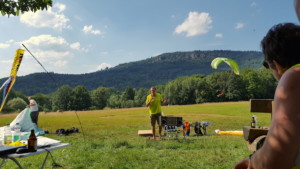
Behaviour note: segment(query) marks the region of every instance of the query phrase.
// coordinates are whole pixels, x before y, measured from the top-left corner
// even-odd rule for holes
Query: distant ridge
[[[128,86],[135,88],[146,88],[157,85],[163,85],[167,82],[175,79],[180,76],[187,76],[195,74],[202,74],[207,75],[217,71],[227,71],[231,69],[225,64],[221,64],[217,70],[211,68],[210,64],[213,59],[217,57],[224,57],[233,59],[238,63],[241,69],[246,68],[250,68],[257,69],[261,67],[263,58],[261,52],[255,51],[241,51],[219,50],[212,51],[200,51],[182,52],[166,53],[140,61],[121,64],[115,67],[104,70],[91,73],[80,74],[76,75],[72,74],[61,74],[51,73],[51,75],[58,83],[58,85],[45,73],[35,73],[28,75],[18,77],[13,89],[17,91],[20,91],[27,95],[32,95],[38,93],[48,94],[57,90],[58,86],[66,85],[70,85],[71,87],[75,87],[79,85],[84,85],[89,91],[101,86],[108,87],[114,87],[120,90],[124,90]],[[6,78],[0,79],[0,83],[4,82]]]

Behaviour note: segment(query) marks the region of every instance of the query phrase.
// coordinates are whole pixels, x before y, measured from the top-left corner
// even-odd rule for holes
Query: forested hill
[[[181,52],[167,53],[147,59],[139,61],[121,64],[115,67],[108,69],[91,73],[81,74],[76,75],[72,74],[62,74],[50,73],[51,77],[46,73],[36,73],[18,77],[13,89],[17,91],[20,91],[27,95],[32,95],[36,93],[43,93],[47,94],[56,91],[58,87],[66,84],[75,87],[79,85],[85,86],[89,91],[101,86],[108,87],[114,87],[120,90],[124,90],[128,86],[135,88],[146,88],[157,85],[162,85],[180,76],[185,76],[195,74],[203,74],[205,75],[210,74],[216,71],[223,71],[230,70],[229,66],[223,63],[215,70],[211,68],[211,61],[217,57],[224,57],[233,59],[238,63],[241,69],[248,68],[258,69],[261,65],[263,57],[261,52],[253,51],[240,51],[218,50],[213,51],[203,51]],[[0,81],[1,85],[7,78],[2,78]]]

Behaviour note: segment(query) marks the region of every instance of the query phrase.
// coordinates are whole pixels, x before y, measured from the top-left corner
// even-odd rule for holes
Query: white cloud
[[[96,70],[99,71],[99,70],[103,70],[107,68],[111,68],[113,66],[107,63],[102,63],[98,66],[97,66]]]
[[[76,42],[71,44],[70,43],[70,47],[71,49],[80,50],[87,53],[89,50],[85,48],[81,48],[81,46],[80,42]]]
[[[236,29],[240,29],[244,28],[244,24],[242,23],[236,23],[235,28]]]
[[[250,6],[253,7],[257,6],[257,3],[256,2],[252,2]]]
[[[84,26],[84,28],[82,30],[84,33],[98,35],[102,34],[102,32],[101,31],[96,29],[97,30],[94,30],[92,25],[88,25],[90,26]]]
[[[2,43],[0,43],[0,48],[2,48],[2,49],[10,47],[10,44]]]
[[[3,49],[10,47],[12,44],[13,46],[14,40],[12,39],[10,40],[8,40],[4,43],[0,43],[0,48]]]
[[[190,37],[198,35],[205,34],[212,28],[211,23],[212,25],[212,20],[208,13],[202,12],[203,13],[194,12],[190,12],[188,18],[186,18],[184,22],[176,27],[175,32],[176,34],[185,33],[186,33],[186,37]]]
[[[59,60],[51,63],[53,64],[53,65],[57,67],[63,67],[67,66],[68,62],[69,61],[63,60]]]
[[[66,9],[66,5],[58,3],[57,3],[53,5],[55,6],[53,7],[57,8],[59,13],[64,11]]]
[[[73,49],[80,50],[80,43],[79,42],[75,42],[75,43],[70,44],[70,47]]]
[[[0,63],[9,64],[13,63],[13,60],[1,60]]]
[[[46,49],[51,47],[52,48],[59,48],[64,49],[66,48],[64,47],[69,45],[67,41],[61,37],[56,37],[49,35],[46,34],[42,35],[30,37],[28,40],[26,40],[21,43],[26,43],[24,44],[35,46],[40,48],[41,49],[46,48]]]
[[[70,45],[69,44],[66,40],[61,37],[56,37],[49,35],[41,35],[37,36],[34,36],[22,42],[19,42],[25,44],[26,47],[40,60],[44,62],[48,62],[52,61],[63,60],[72,58],[74,54],[70,51],[71,49]],[[50,62],[53,64],[54,66],[54,62]]]
[[[215,34],[215,37],[218,38],[222,38],[223,36],[223,34],[222,33],[219,33]]]
[[[62,29],[70,29],[71,27],[72,26],[68,25],[69,19],[62,13],[66,8],[67,7],[63,4],[56,4],[52,7],[54,8],[48,8],[48,10],[39,11],[33,12],[25,12],[25,13],[21,15],[20,20],[21,22],[26,24],[32,27],[41,28],[45,27],[47,28],[51,28],[57,30],[62,31]]]
[[[12,39],[5,42],[9,43],[13,43],[15,41]]]

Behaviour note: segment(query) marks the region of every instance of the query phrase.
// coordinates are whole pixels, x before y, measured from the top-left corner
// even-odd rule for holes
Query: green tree
[[[199,78],[198,78],[195,91],[196,103],[202,103],[211,101],[214,96],[214,91],[213,93],[211,87],[205,80],[205,76],[203,75],[199,75]]]
[[[246,93],[249,99],[261,99],[265,89],[264,90],[264,86],[265,80],[264,80],[260,78],[260,74],[259,73],[252,69],[246,69],[248,70],[244,70],[241,75],[245,83],[245,90],[248,92]]]
[[[2,15],[12,15],[17,16],[21,13],[20,12],[22,13],[30,11],[35,12],[39,10],[42,10],[47,9],[47,8],[52,6],[52,0],[1,0],[0,3],[0,10]]]
[[[26,103],[28,102],[28,98],[23,92],[19,91],[15,91],[16,97],[22,98]]]
[[[52,107],[54,111],[59,110],[70,110],[70,103],[72,96],[72,88],[68,85],[64,85],[60,87],[59,87],[55,93],[53,94],[52,101]]]
[[[213,95],[210,101],[216,102],[225,101],[226,101],[226,98],[224,97],[217,97],[217,94],[221,93],[225,93],[225,97],[227,93],[229,75],[233,73],[231,72],[217,72],[209,75],[205,78],[206,82],[210,85],[211,91]]]
[[[244,100],[248,98],[244,97],[246,92],[244,83],[243,79],[239,76],[236,75],[232,73],[230,73],[228,77],[228,81],[225,93],[225,96],[227,100],[232,101]]]
[[[88,110],[91,106],[91,98],[89,93],[87,89],[83,86],[78,86],[73,89],[72,94],[70,109],[73,110]]]
[[[145,102],[148,94],[149,94],[149,90],[144,88],[139,88],[141,89],[138,89],[135,96],[134,97],[134,103],[136,107],[141,107],[145,106]]]
[[[263,67],[259,69],[258,68],[257,72],[260,76],[259,77],[262,84],[263,90],[262,88],[262,93],[261,98],[264,99],[273,99],[277,84],[278,84],[278,81],[274,78],[272,73],[267,69]]]
[[[131,108],[135,106],[134,104],[134,100],[125,100],[124,102],[124,99],[121,103],[121,107],[124,108]]]
[[[122,101],[121,98],[120,94],[112,94],[107,101],[107,106],[111,108],[121,108]]]
[[[133,88],[131,87],[126,87],[125,92],[124,91],[123,97],[125,101],[128,100],[134,100],[135,92]]]
[[[12,99],[7,102],[7,106],[13,109],[13,110],[20,111],[24,109],[25,108],[26,108],[27,103],[21,98],[17,98],[19,97]]]
[[[98,109],[102,109],[107,105],[107,101],[109,97],[109,92],[107,88],[103,87],[98,87],[98,88],[92,91],[91,94],[92,105],[96,107]]]
[[[37,93],[39,94],[36,94],[32,96],[36,101],[38,105],[40,111],[44,111],[47,112],[51,110],[52,110],[52,106],[51,99],[50,100],[49,96],[46,95],[41,93]]]

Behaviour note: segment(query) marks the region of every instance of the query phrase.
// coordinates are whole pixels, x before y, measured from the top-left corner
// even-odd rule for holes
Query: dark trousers
[[[37,111],[32,111],[30,115],[33,123],[36,123],[34,124],[38,125],[38,120],[39,112]]]

